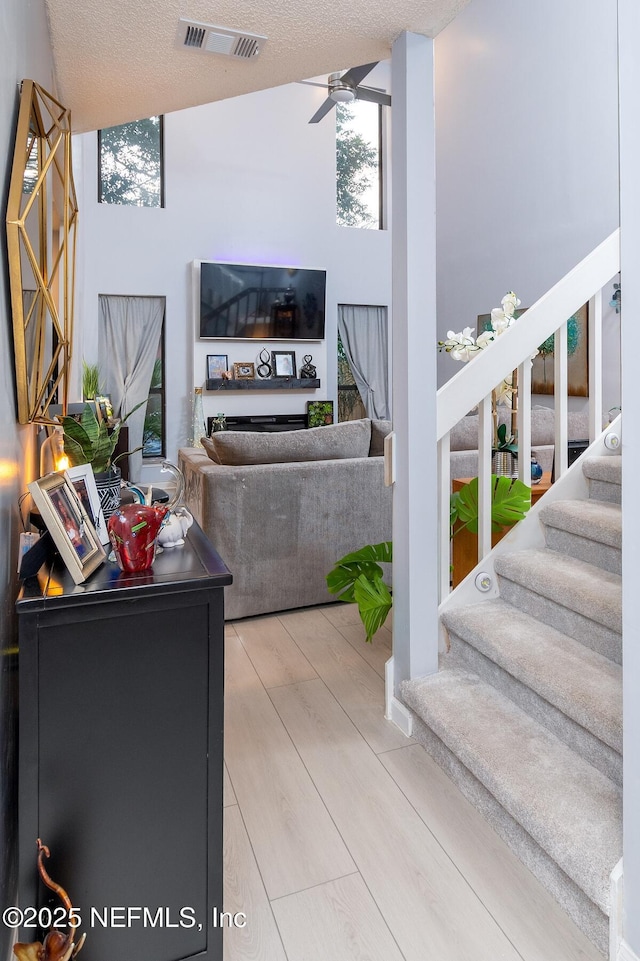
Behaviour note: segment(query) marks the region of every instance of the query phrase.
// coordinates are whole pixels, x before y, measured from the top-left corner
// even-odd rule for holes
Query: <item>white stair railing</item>
[[[523,316],[485,349],[481,351],[439,390],[437,400],[439,547],[439,588],[441,602],[448,595],[450,588],[450,550],[449,505],[451,485],[450,466],[450,431],[471,409],[478,408],[478,496],[479,502],[478,561],[482,560],[491,550],[491,491],[492,423],[491,400],[493,388],[517,369],[518,397],[517,431],[519,449],[524,452],[531,450],[531,358],[540,345],[554,335],[555,478],[561,477],[568,467],[568,411],[567,320],[588,302],[589,384],[589,442],[601,432],[602,422],[602,290],[619,271],[619,231],[615,231],[534,304]],[[522,455],[519,459],[519,477],[527,486],[531,484],[529,458]]]

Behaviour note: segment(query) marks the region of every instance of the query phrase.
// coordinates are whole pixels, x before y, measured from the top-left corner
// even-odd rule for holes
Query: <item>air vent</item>
[[[267,38],[259,35],[191,21],[181,18],[179,22],[178,39],[178,46],[206,53],[210,53],[244,59],[251,59],[259,54]]]

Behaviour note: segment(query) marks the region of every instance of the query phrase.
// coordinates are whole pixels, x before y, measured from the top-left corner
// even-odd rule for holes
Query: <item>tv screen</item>
[[[228,338],[244,339],[319,340],[324,338],[326,272],[322,270],[281,266],[240,265],[225,263],[200,262],[200,299],[199,334],[201,338],[217,339]]]

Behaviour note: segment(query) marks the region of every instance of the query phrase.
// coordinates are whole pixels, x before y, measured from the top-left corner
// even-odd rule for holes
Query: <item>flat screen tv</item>
[[[326,274],[325,270],[280,266],[244,265],[201,261],[200,266],[200,290],[199,337],[210,339],[322,340],[325,333],[325,306]]]

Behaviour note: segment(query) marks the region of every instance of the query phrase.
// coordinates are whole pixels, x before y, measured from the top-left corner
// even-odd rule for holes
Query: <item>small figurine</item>
[[[173,548],[184,544],[184,538],[187,532],[193,523],[193,518],[189,511],[185,508],[181,507],[172,512],[168,519],[161,528],[157,538],[158,545],[165,549]]]
[[[315,379],[317,375],[316,368],[311,362],[312,360],[312,355],[303,355],[304,364],[300,369],[300,377],[303,379]]]
[[[257,373],[260,378],[265,379],[272,377],[272,367],[270,363],[270,353],[265,349],[260,351],[259,357],[260,363],[257,368]]]

